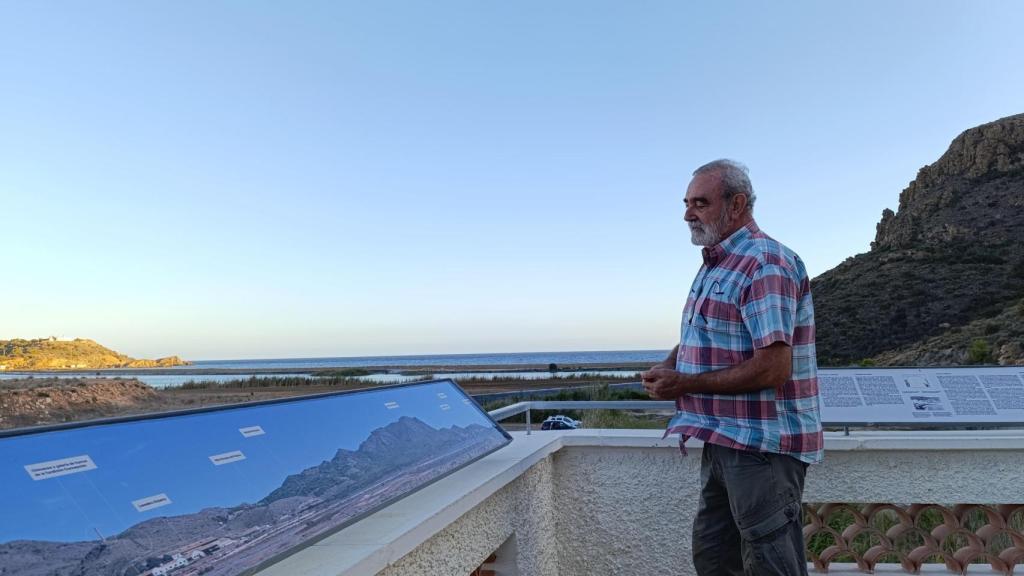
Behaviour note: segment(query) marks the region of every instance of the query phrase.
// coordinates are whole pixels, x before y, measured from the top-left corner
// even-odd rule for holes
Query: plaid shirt
[[[683,313],[680,346],[675,368],[682,373],[692,374],[722,369],[737,365],[753,357],[754,350],[766,347],[776,342],[784,342],[792,348],[792,375],[782,386],[741,394],[686,394],[676,400],[677,411],[665,434],[680,433],[682,443],[691,436],[706,442],[740,449],[787,454],[807,463],[819,463],[823,457],[823,436],[820,422],[813,311],[809,282],[803,263],[795,253],[764,233],[752,221],[716,245],[703,250],[704,263],[693,284]]]

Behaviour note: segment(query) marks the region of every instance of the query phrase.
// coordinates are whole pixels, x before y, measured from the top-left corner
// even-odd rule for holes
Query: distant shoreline
[[[306,374],[329,373],[345,369],[338,367],[302,368],[294,367],[268,368],[205,368],[183,367],[181,368],[124,368],[76,369],[3,370],[0,374],[33,376],[51,374],[90,376],[109,376],[141,374],[148,375],[203,375],[226,374]],[[385,365],[358,366],[367,371],[415,375],[439,372],[451,373],[472,372],[485,372],[499,374],[505,372],[550,372],[548,364],[482,364],[476,365],[458,364],[440,365],[436,364],[424,365]],[[587,370],[646,370],[654,363],[648,362],[601,362],[599,363],[585,363],[557,364],[558,370],[553,373]]]
[[[253,375],[312,375],[352,370],[419,375],[434,372],[534,372],[594,370],[630,370],[648,367],[664,359],[667,350],[617,350],[593,351],[513,352],[417,355],[215,359],[186,361],[173,356],[159,361],[174,359],[175,363],[154,363],[129,365],[128,361],[142,362],[103,347],[90,340],[66,342],[46,340],[12,341],[23,348],[29,347],[28,352],[22,351],[18,362],[0,360],[0,379],[6,374],[30,376],[45,374],[68,376],[109,376],[113,375],[188,376],[248,374]]]

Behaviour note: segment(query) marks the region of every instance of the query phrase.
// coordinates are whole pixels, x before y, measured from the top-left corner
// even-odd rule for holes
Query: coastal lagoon
[[[0,381],[29,378],[128,378],[135,379],[154,388],[163,388],[182,385],[191,382],[226,382],[256,378],[306,378],[313,379],[317,377],[307,373],[191,374],[166,374],[119,372],[112,375],[110,371],[100,372],[32,372],[0,373]],[[374,384],[389,384],[404,383],[426,379],[449,379],[457,381],[461,379],[515,379],[532,380],[547,379],[553,376],[563,377],[600,376],[620,378],[634,376],[637,372],[633,370],[594,370],[592,371],[566,371],[554,373],[543,371],[460,372],[452,372],[417,375],[384,372],[355,377],[355,379]]]
[[[73,372],[69,371],[53,372],[18,372],[0,373],[0,382],[7,380],[31,378],[41,379],[50,378],[113,378],[136,379],[154,388],[163,388],[182,385],[190,381],[204,381],[225,382],[237,380],[246,380],[251,378],[312,377],[308,374],[302,373],[293,373],[289,374],[279,373],[221,374],[192,374],[138,373],[127,371],[119,371],[113,372],[108,370],[100,372],[95,371]]]
[[[628,350],[620,351],[538,352],[516,353],[427,355],[305,358],[224,360],[206,360],[194,361],[192,365],[172,369],[222,369],[235,371],[272,369],[301,371],[316,369],[376,367],[490,366],[514,368],[518,366],[555,364],[559,365],[656,363],[664,359],[669,350]]]
[[[490,372],[461,372],[437,373],[431,374],[432,378],[457,380],[464,379],[514,379],[533,380],[548,379],[554,377],[562,378],[588,376],[601,376],[619,378],[631,377],[637,374],[637,370],[593,370],[591,371],[560,371],[555,373],[543,371],[512,371]],[[401,383],[425,378],[421,375],[407,375],[395,373],[380,373],[357,377],[358,379],[376,383]]]
[[[357,378],[371,384],[395,384],[424,379],[428,374],[410,375],[398,372],[403,368],[428,369],[434,365],[444,370],[429,374],[437,379],[512,379],[535,380],[557,377],[603,376],[620,378],[634,376],[637,370],[605,369],[589,369],[557,371],[515,369],[553,364],[577,367],[582,364],[620,365],[653,364],[664,359],[668,351],[586,351],[582,352],[542,352],[520,353],[399,356],[264,359],[214,360],[194,361],[191,365],[157,369],[119,369],[70,371],[0,372],[0,380],[32,378],[134,378],[154,388],[165,388],[199,381],[225,382],[255,378],[315,378],[311,371],[372,367],[394,367]],[[494,367],[497,371],[480,371],[481,366]],[[465,372],[451,369],[465,365]]]

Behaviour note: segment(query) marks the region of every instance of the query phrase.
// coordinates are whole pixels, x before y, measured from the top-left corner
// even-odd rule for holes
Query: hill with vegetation
[[[900,195],[898,211],[884,210],[870,251],[850,258],[812,281],[816,313],[819,365],[838,366],[857,363],[887,365],[1023,364],[1024,268],[1024,113],[972,128],[958,136],[938,161],[921,169],[913,182]]]
[[[157,368],[191,364],[175,356],[152,360],[144,359],[135,359],[107,348],[89,339],[60,340],[55,338],[25,339],[0,340],[0,369],[7,370],[99,369],[108,368]]]

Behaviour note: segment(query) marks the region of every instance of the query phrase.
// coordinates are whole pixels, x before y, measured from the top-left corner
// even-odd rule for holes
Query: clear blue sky
[[[759,200],[756,216],[764,229],[801,253],[813,276],[868,248],[883,207],[896,208],[899,192],[964,129],[1024,110],[1024,5],[1013,2],[609,2],[605,1],[433,2],[64,2],[3,0],[0,4],[0,235],[4,249],[0,337],[86,336],[136,357],[178,354],[191,359],[600,349],[669,348],[677,339],[678,313],[699,258],[683,226],[681,200],[692,169],[725,155],[748,163]]]
[[[0,463],[0,543],[20,539],[70,541],[95,539],[94,526],[105,536],[116,534],[143,520],[161,516],[178,516],[210,507],[255,503],[268,495],[289,476],[333,458],[339,449],[356,450],[372,431],[408,415],[437,429],[473,425],[493,427],[476,406],[464,404],[465,395],[449,381],[435,384],[355,394],[270,406],[246,407],[169,419],[147,420],[114,426],[86,428],[1,439],[3,447]],[[43,480],[33,480],[23,466],[89,455],[97,469]],[[140,514],[131,501],[166,493],[172,503]],[[208,457],[240,450],[246,459],[214,467]],[[238,428],[260,425],[266,434],[244,438]],[[397,399],[399,408],[387,409],[383,403]],[[448,403],[450,409],[441,411],[440,402]],[[436,394],[444,393],[448,398],[440,400]]]

